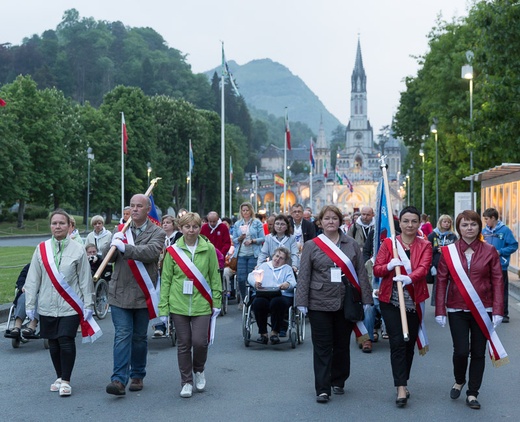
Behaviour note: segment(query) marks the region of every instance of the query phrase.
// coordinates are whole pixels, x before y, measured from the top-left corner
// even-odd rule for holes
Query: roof
[[[520,172],[520,163],[501,163],[503,164],[494,167],[490,169],[463,178],[463,180],[471,181],[471,180],[480,182],[495,178],[504,176],[519,172]]]

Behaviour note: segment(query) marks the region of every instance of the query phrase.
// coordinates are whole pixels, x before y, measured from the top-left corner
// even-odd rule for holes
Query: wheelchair
[[[170,314],[164,335],[160,336],[152,336],[152,340],[163,339],[170,339],[172,347],[175,347],[176,345],[177,340],[175,327],[173,323],[173,320],[171,314]]]
[[[111,278],[112,272],[112,265],[107,265],[101,277],[96,281],[94,281],[94,286],[95,290],[94,297],[94,311],[97,318],[101,320],[105,318],[107,314],[109,309],[108,294],[109,289],[108,284]]]
[[[23,335],[21,331],[26,328],[30,320],[26,317],[22,324],[22,329],[21,327],[20,333],[13,333],[12,331],[15,325],[15,318],[16,306],[13,302],[9,310],[6,330],[3,336],[11,339],[11,343],[13,348],[19,348],[21,344],[27,343],[31,340],[36,339],[40,339],[39,332],[39,328],[34,335]],[[47,349],[49,348],[49,344],[48,339],[44,339],[44,348]],[[16,287],[15,292],[15,298],[18,297],[19,290]]]
[[[294,294],[293,303],[289,308],[283,321],[287,324],[287,340],[283,341],[277,344],[290,343],[292,349],[295,349],[296,344],[302,344],[305,338],[305,315],[295,307],[295,296]],[[251,340],[252,332],[257,323],[252,309],[252,305],[254,298],[254,289],[248,285],[246,297],[244,301],[244,306],[242,310],[242,333],[245,347],[249,347],[251,342],[260,343],[255,340]],[[268,318],[268,327],[272,326],[271,325]],[[296,292],[296,287],[293,291]]]

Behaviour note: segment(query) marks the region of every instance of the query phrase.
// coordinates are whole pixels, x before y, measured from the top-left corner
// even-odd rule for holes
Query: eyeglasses
[[[280,227],[287,226],[287,224],[283,222],[277,222],[273,225]]]

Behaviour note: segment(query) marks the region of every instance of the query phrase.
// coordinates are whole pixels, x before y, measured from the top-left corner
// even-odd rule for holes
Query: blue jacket
[[[255,258],[259,258],[258,257],[265,239],[265,235],[263,229],[263,224],[257,219],[255,218],[250,221],[249,234],[248,236],[255,241],[252,245],[251,244]],[[237,256],[239,251],[240,243],[238,240],[242,233],[240,226],[245,225],[244,219],[240,219],[234,224],[233,228],[234,228],[232,237],[235,248],[234,256]]]
[[[509,266],[510,256],[512,254],[518,249],[518,243],[510,229],[499,220],[494,229],[489,228],[489,226],[485,226],[482,231],[485,241],[495,247],[499,253],[502,270],[507,270]]]

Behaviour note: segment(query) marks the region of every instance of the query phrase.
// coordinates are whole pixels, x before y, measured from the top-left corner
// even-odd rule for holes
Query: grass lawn
[[[14,291],[17,279],[20,272],[26,264],[30,262],[35,248],[30,246],[28,247],[4,247],[0,248],[0,304],[10,303],[14,298]]]

